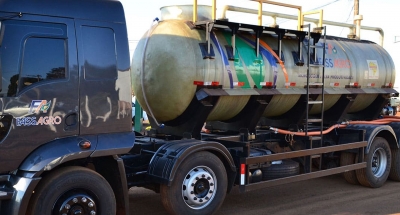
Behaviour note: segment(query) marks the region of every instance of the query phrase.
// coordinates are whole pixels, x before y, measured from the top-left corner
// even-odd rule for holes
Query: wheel
[[[34,193],[28,209],[31,215],[62,215],[66,214],[99,215],[115,215],[116,211],[116,206],[115,197],[112,189],[106,180],[99,174],[91,170],[81,167],[67,167],[56,170],[43,178]]]
[[[160,190],[163,205],[170,214],[177,215],[203,215],[212,214],[217,211],[223,202],[227,191],[227,177],[225,167],[219,158],[210,152],[197,152],[185,159],[181,164],[178,171],[175,176],[171,186],[161,185]]]
[[[300,171],[299,163],[289,159],[285,160],[282,160],[282,164],[272,164],[271,166],[267,167],[261,169],[262,173],[262,180],[269,180],[298,175]]]
[[[389,179],[396,181],[400,181],[400,150],[398,149],[391,149],[392,160],[391,164],[391,168],[389,176]]]
[[[388,143],[385,138],[377,137],[373,140],[369,152],[366,156],[367,167],[363,169],[356,170],[357,178],[361,185],[369,187],[376,188],[381,187],[386,181],[389,175],[391,166],[391,151]]]
[[[354,164],[357,158],[356,154],[348,152],[342,152],[340,158],[340,165],[343,166],[351,164]],[[355,185],[359,184],[356,174],[356,171],[354,170],[351,171],[345,172],[344,171],[343,175],[346,181],[351,184],[355,184]]]

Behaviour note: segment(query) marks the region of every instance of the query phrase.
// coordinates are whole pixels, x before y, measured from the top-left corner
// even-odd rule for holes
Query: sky
[[[363,15],[362,26],[381,27],[384,32],[384,47],[390,54],[398,71],[400,69],[400,29],[399,25],[400,17],[400,0],[359,0],[359,14]],[[137,41],[141,38],[150,27],[153,19],[160,16],[160,8],[164,6],[175,5],[189,5],[194,2],[191,0],[120,0],[124,7],[127,24],[131,55],[133,54]],[[294,0],[272,0],[278,2],[302,6],[303,12],[310,11],[317,9],[324,9],[324,20],[348,23],[353,23],[353,10],[354,0],[306,0],[302,1]],[[257,15],[232,12],[227,12],[227,18],[231,21],[252,24],[257,24]],[[225,5],[230,5],[254,9],[258,8],[257,3],[249,0],[217,0],[218,9]],[[297,15],[297,9],[286,8],[267,4],[263,4],[263,10],[268,11],[288,14],[291,15]],[[327,35],[346,37],[349,32],[348,28],[327,26]],[[379,33],[370,31],[361,30],[361,39],[369,40],[374,42],[379,43]],[[278,18],[277,22],[282,28],[295,29],[297,25],[297,21],[290,21]],[[272,23],[272,19],[268,17],[263,17],[263,25],[267,26]],[[198,4],[211,5],[212,0],[198,0]],[[397,75],[395,86],[400,88],[400,75]],[[317,19],[316,16],[309,16]],[[396,35],[398,42],[395,42]]]

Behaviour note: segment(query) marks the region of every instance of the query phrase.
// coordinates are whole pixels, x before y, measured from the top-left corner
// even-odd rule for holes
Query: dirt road
[[[265,215],[269,214],[278,215],[300,215],[304,214],[333,215],[348,215],[352,214],[363,215],[396,214],[400,214],[400,182],[388,181],[383,187],[376,189],[367,188],[360,186],[348,184],[340,175],[335,175],[327,177],[284,185],[241,194],[228,194],[222,207],[215,215]],[[150,215],[167,215],[161,203],[160,195],[144,189],[136,188],[130,189],[130,199],[131,215],[145,214]]]

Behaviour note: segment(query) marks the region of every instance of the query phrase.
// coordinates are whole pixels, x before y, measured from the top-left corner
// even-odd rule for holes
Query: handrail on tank
[[[198,9],[197,11],[198,5],[197,0],[193,0],[193,23],[197,22],[198,18]],[[212,20],[215,20],[216,18],[216,0],[212,0]]]
[[[319,14],[319,21],[317,26],[320,27],[322,27],[323,23],[323,10],[321,9],[319,10],[312,11],[306,12],[305,11],[302,15],[302,21],[301,25],[303,26],[304,24],[304,20],[306,15]],[[301,29],[302,31],[302,28]]]
[[[229,5],[225,5],[222,12],[222,19],[226,19],[226,12],[229,11],[241,12],[245,13],[258,14],[258,10],[251,9],[233,6]],[[264,11],[261,13],[265,16],[269,16],[274,18],[275,21],[276,17],[294,20],[297,20],[298,18],[297,16],[279,13]],[[381,28],[377,27],[361,26],[361,29],[366,30],[375,31],[379,32],[380,36],[379,43],[380,46],[383,46],[384,38],[384,32]],[[343,23],[331,21],[323,20],[324,24],[327,25],[337,26],[342,27],[346,27],[352,29],[356,28],[356,25],[354,24]],[[317,23],[320,21],[317,19],[304,17],[304,21],[315,23]]]
[[[300,6],[288,4],[277,2],[266,0],[251,0],[249,1],[254,1],[259,3],[258,12],[258,25],[262,26],[262,14],[263,16],[262,3],[264,3],[274,5],[291,8],[298,9],[298,18],[297,16],[298,24],[298,30],[300,30],[303,22],[302,7]]]

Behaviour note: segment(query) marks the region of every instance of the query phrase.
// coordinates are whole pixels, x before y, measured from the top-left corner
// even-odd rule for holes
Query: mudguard
[[[88,136],[80,136],[58,139],[43,145],[31,153],[23,162],[20,166],[19,170],[31,172],[36,172],[32,177],[39,176],[44,171],[48,171],[53,169],[59,165],[68,161],[90,157],[96,157],[120,154],[126,153],[130,151],[134,144],[135,136],[133,132],[126,133],[121,133],[107,134]],[[91,147],[87,149],[83,149],[78,144],[83,141],[88,141],[91,143]]]
[[[31,153],[23,162],[20,166],[19,170],[30,172],[36,172],[32,177],[36,177],[40,176],[43,171],[48,171],[53,169],[57,166],[68,161],[85,158],[90,156],[95,150],[97,146],[97,136],[89,136],[81,137],[75,136],[77,137],[71,137],[59,139],[53,141],[43,145]],[[79,147],[79,143],[83,141],[88,141],[91,143],[91,147],[87,149],[83,149]]]
[[[399,148],[399,143],[396,137],[396,133],[393,128],[392,124],[395,124],[393,123],[389,124],[391,125],[372,125],[368,124],[352,125],[350,125],[345,128],[350,129],[365,130],[365,139],[368,143],[367,148],[366,146],[365,153],[367,154],[373,141],[376,136],[384,137],[388,142],[391,148]],[[396,123],[398,128],[400,128],[400,124]]]
[[[190,140],[186,140],[172,141],[163,145],[157,151],[151,160],[148,171],[148,175],[150,179],[157,183],[166,184],[170,186],[178,169],[180,165],[185,159],[185,158],[194,153],[200,151],[208,151],[213,153],[217,155],[225,165],[227,172],[229,184],[228,189],[229,190],[233,184],[234,178],[236,174],[236,168],[233,159],[230,154],[226,147],[219,143],[215,142],[204,141],[192,139]]]

